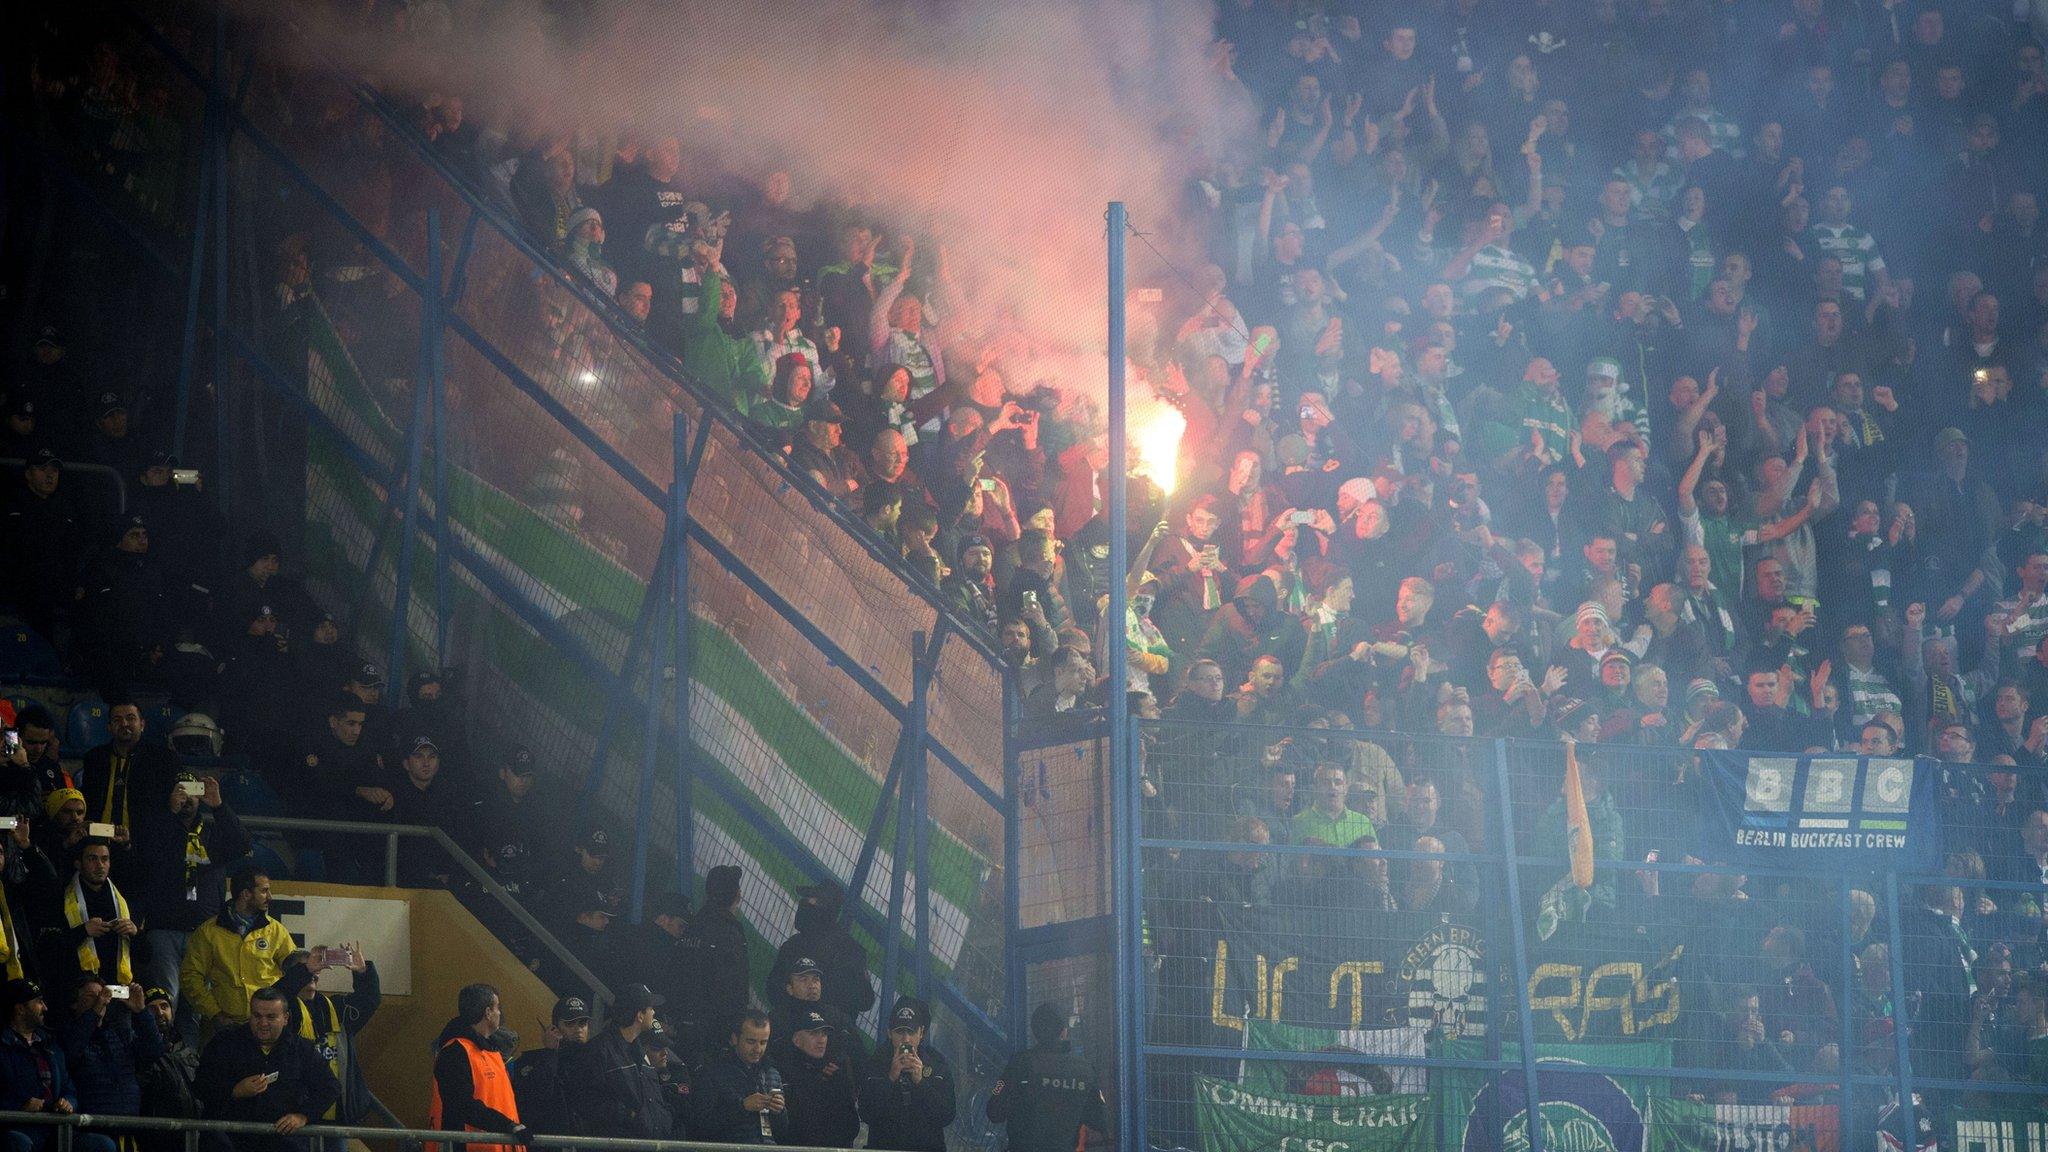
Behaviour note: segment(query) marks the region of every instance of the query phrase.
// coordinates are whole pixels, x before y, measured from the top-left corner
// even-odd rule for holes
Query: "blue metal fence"
[[[685,891],[706,865],[757,844],[772,894],[747,908],[770,933],[796,881],[852,881],[846,915],[875,942],[885,993],[902,981],[934,996],[958,1043],[992,1055],[1007,1047],[1003,932],[968,931],[977,886],[1017,870],[1005,819],[1001,665],[987,639],[958,623],[931,589],[902,573],[860,522],[775,454],[757,450],[735,415],[706,400],[671,355],[651,345],[600,296],[547,260],[491,202],[455,178],[378,92],[348,80],[359,107],[401,142],[391,159],[419,186],[417,221],[361,218],[269,118],[245,108],[258,70],[221,16],[211,25],[211,57],[195,63],[148,18],[117,4],[107,22],[181,85],[172,105],[192,111],[201,161],[189,252],[179,252],[36,125],[11,121],[10,129],[67,202],[95,215],[185,304],[175,432],[184,450],[203,386],[212,385],[218,467],[208,492],[254,519],[265,486],[235,455],[237,396],[257,396],[291,414],[370,497],[339,599],[385,621],[381,648],[395,684],[408,665],[446,667],[503,626],[543,647],[597,706],[576,733],[531,728],[502,668],[479,670],[507,693],[489,719],[548,754],[585,756],[584,796],[625,816],[633,826],[632,912],[641,913],[656,855],[668,856]],[[259,244],[309,221],[398,288],[411,380],[308,380],[307,365],[279,360],[247,269]],[[613,534],[533,522],[516,552],[479,509],[524,511],[492,470],[494,419],[517,420],[523,452],[554,450],[589,463],[585,481]],[[513,321],[520,308],[564,317],[582,343],[603,342],[608,395],[592,403],[574,365],[545,363]],[[563,588],[538,566],[604,561],[606,548],[633,592],[618,611],[570,609],[618,601],[596,585]],[[337,323],[319,375],[352,374],[394,337]],[[729,757],[735,749],[775,762],[782,775],[816,791],[825,815],[784,809],[772,785]],[[716,696],[698,682],[719,658],[750,676],[744,691],[721,679]],[[795,753],[825,743],[843,750],[845,768],[814,764]],[[605,787],[615,761],[636,768],[624,793]],[[717,633],[727,646],[708,654],[700,641]],[[745,731],[743,746],[705,741]],[[699,731],[708,713],[731,731]]]

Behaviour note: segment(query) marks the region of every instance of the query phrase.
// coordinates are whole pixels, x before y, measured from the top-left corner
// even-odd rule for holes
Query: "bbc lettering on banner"
[[[1252,1091],[1228,1081],[1196,1076],[1196,1122],[1201,1152],[1423,1152],[1430,1129],[1429,1097],[1420,1095],[1293,1095]]]
[[[1940,825],[1937,811],[1940,765],[1933,760],[1823,754],[1780,756],[1715,751],[1701,754],[1716,797],[1715,811],[1703,817],[1702,833],[1710,856],[1771,866],[1830,871],[1887,867],[1918,871],[1938,870],[1943,860]]]

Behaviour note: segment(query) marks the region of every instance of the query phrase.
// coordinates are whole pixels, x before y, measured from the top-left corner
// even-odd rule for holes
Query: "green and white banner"
[[[1197,1076],[1195,1080],[1197,1129],[1202,1152],[1428,1152],[1431,1122],[1429,1096],[1408,1094],[1380,1096],[1302,1095],[1253,1091],[1225,1080]]]

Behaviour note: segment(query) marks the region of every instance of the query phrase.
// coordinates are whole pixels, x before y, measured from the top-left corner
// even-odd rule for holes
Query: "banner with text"
[[[1256,1092],[1225,1080],[1196,1076],[1196,1122],[1201,1152],[1427,1152],[1430,1127],[1429,1097],[1411,1094],[1376,1096],[1314,1095]]]
[[[1834,1105],[1766,1105],[1714,1104],[1687,1099],[1661,1098],[1652,1100],[1647,1152],[1839,1152],[1838,1112]]]
[[[1700,754],[1716,801],[1700,823],[1701,854],[1706,858],[1827,872],[1889,868],[1917,871],[1937,871],[1943,862],[1941,828],[1937,810],[1940,764],[1931,760],[1825,754],[1782,756],[1713,751]]]

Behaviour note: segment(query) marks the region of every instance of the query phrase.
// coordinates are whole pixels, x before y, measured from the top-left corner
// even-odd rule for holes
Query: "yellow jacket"
[[[233,926],[231,909],[224,908],[218,916],[202,925],[191,934],[181,968],[181,995],[203,1021],[221,1015],[240,1023],[249,1019],[251,994],[280,980],[282,963],[295,948],[289,930],[265,913],[262,922],[244,937]]]

